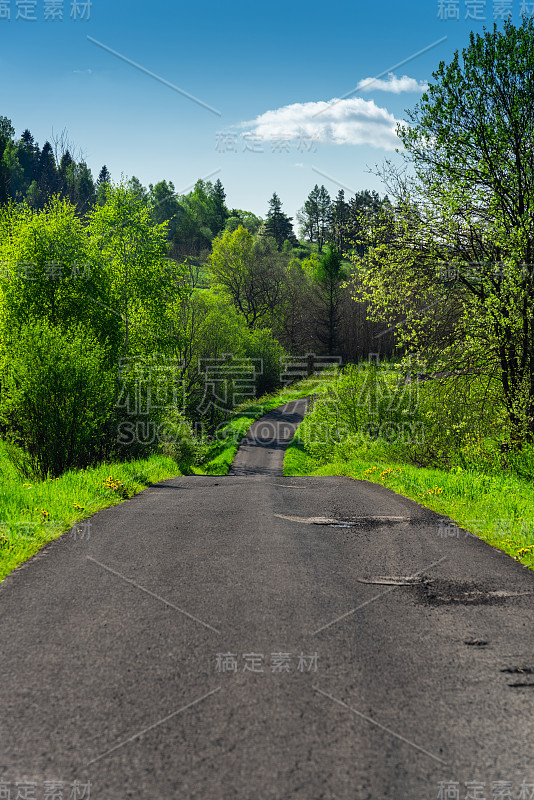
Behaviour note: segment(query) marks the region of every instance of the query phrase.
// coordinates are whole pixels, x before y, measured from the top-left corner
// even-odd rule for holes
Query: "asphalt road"
[[[277,469],[281,448],[266,446],[259,473],[218,477],[179,477],[153,486],[129,501],[94,515],[82,539],[67,533],[0,583],[0,780],[11,789],[11,799],[62,800],[81,798],[197,799],[399,800],[530,798],[534,789],[534,664],[533,643],[534,575],[507,557],[466,533],[444,536],[443,519],[380,486],[338,478],[283,478]],[[44,794],[51,781],[62,782],[63,794]],[[240,453],[235,472],[248,468]]]
[[[264,415],[252,425],[247,433],[240,443],[239,448],[229,472],[229,476],[253,476],[258,477],[263,475],[280,476],[282,473],[285,450],[293,437],[298,426],[302,421],[309,404],[309,398],[304,398],[280,407]]]

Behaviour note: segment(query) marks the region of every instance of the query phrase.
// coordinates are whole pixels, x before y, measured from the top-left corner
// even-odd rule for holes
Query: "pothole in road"
[[[360,517],[348,520],[330,518],[318,516],[312,517],[302,517],[290,515],[274,514],[275,517],[303,524],[325,526],[338,528],[365,527],[390,524],[397,524],[401,522],[410,522],[410,517],[390,516],[374,516]]]
[[[501,669],[502,673],[514,674],[529,675],[534,675],[534,668],[530,667],[511,667],[509,668]]]
[[[357,579],[358,582],[375,585],[409,586],[426,582],[430,579],[419,576],[377,576],[369,579]]]
[[[319,516],[313,517],[303,517],[279,514],[275,514],[274,516],[280,519],[284,519],[290,521],[304,524],[315,525],[339,526],[350,527],[360,524],[359,522],[343,521]]]
[[[534,594],[534,591],[524,591],[516,592],[505,590],[486,590],[476,584],[472,583],[429,578],[423,575],[413,576],[376,576],[372,578],[357,578],[358,582],[375,585],[387,585],[411,588],[414,592],[417,600],[428,605],[488,605],[502,603],[509,599]],[[465,645],[476,646],[485,646],[489,643],[484,640],[471,639],[465,641]]]
[[[464,644],[468,646],[480,647],[484,647],[488,645],[490,643],[489,642],[485,640],[475,639],[466,639],[468,640],[464,640]]]
[[[534,683],[532,682],[517,682],[515,683],[509,683],[508,686],[512,688],[525,688],[527,687],[534,688]]]
[[[534,675],[534,668],[530,667],[511,667],[509,668],[501,669],[501,672],[513,675],[524,676],[526,680],[518,680],[512,683],[508,683],[509,688],[534,688],[534,683],[532,679],[528,680],[528,676]]]
[[[441,579],[422,581],[414,587],[417,599],[421,602],[432,606],[445,605],[494,605],[503,603],[512,598],[534,594],[530,591],[517,592],[505,590],[487,590],[474,583],[449,581]]]

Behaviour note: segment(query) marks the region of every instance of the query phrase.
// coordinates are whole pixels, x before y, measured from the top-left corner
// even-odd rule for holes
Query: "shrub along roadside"
[[[80,328],[71,330],[67,333],[59,327],[52,326],[44,319],[21,327],[8,353],[8,366],[3,377],[0,418],[12,447],[11,455],[22,472],[38,480],[50,476],[57,477],[69,469],[86,467],[105,459],[108,442],[104,434],[113,412],[117,381],[107,363],[107,353],[97,340]]]

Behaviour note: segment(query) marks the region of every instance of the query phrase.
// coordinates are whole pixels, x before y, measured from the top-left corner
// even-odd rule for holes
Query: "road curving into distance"
[[[301,400],[290,409],[275,411],[256,423],[236,457],[231,473],[224,477],[179,477],[154,485],[131,500],[93,515],[83,538],[65,534],[0,583],[0,778],[17,798],[17,784],[35,786],[34,797],[44,800],[46,782],[63,781],[63,798],[86,787],[92,800],[194,798],[200,800],[427,800],[438,797],[495,797],[509,785],[514,797],[534,782],[534,576],[526,568],[430,511],[382,487],[345,478],[286,478],[281,475],[283,451],[305,409]],[[274,441],[261,425],[278,427]]]

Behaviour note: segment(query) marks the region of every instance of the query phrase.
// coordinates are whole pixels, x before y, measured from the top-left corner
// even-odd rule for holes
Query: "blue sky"
[[[92,0],[91,5],[67,0],[0,0],[0,114],[11,119],[18,137],[28,127],[40,144],[64,130],[81,150],[95,177],[105,162],[114,179],[135,175],[146,185],[167,178],[182,193],[200,177],[221,178],[229,206],[243,208],[264,216],[269,198],[275,190],[282,199],[284,210],[293,217],[315,183],[324,183],[333,197],[342,184],[347,194],[367,187],[383,191],[380,179],[368,171],[388,157],[396,159],[393,131],[395,120],[404,118],[404,109],[413,107],[440,60],[450,61],[455,50],[466,46],[470,31],[502,24],[502,15],[509,13],[518,25],[522,10],[532,14],[534,4],[518,0],[420,0],[389,2],[294,2],[205,2],[193,4],[134,0]],[[363,80],[382,75],[381,81],[354,91]],[[172,85],[171,87],[124,60],[128,59]],[[203,105],[183,95],[179,90],[198,99]],[[340,102],[327,107],[328,101],[341,98]]]

